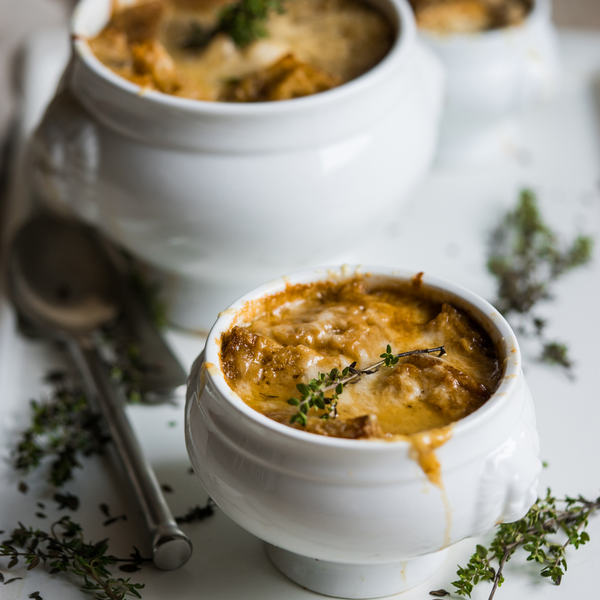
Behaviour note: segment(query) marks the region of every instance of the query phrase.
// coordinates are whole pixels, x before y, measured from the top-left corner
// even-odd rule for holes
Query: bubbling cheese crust
[[[221,366],[230,387],[253,409],[281,423],[322,435],[346,438],[375,438],[392,439],[446,426],[470,414],[484,404],[497,388],[501,377],[501,363],[499,354],[488,334],[448,297],[421,284],[420,277],[411,282],[364,275],[341,281],[329,281],[289,286],[282,292],[248,304],[221,340]],[[446,356],[415,355],[404,358],[393,368],[382,367],[376,374],[363,376],[358,383],[346,386],[338,401],[339,418],[324,420],[319,417],[326,411],[311,409],[307,425],[289,424],[297,408],[286,403],[289,398],[299,395],[296,386],[335,368],[341,369],[356,361],[358,369],[363,369],[377,362],[389,343],[395,353],[445,345]]]
[[[100,33],[89,41],[95,56],[114,72],[146,89],[197,100],[235,102],[259,102],[292,99],[329,90],[362,75],[381,61],[392,47],[395,35],[391,25],[381,12],[360,0],[285,0],[283,14],[272,13],[266,24],[267,37],[253,42],[243,48],[236,47],[232,39],[222,33],[213,34],[223,8],[236,0],[139,0],[132,5],[122,6],[117,1],[110,21]]]

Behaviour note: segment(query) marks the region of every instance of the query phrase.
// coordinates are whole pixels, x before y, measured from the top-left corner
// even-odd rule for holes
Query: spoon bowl
[[[40,216],[29,221],[17,234],[13,242],[9,270],[9,282],[11,293],[20,311],[44,330],[62,331],[69,334],[88,333],[114,320],[120,312],[120,303],[117,273],[93,235],[89,235],[80,224],[47,216]]]

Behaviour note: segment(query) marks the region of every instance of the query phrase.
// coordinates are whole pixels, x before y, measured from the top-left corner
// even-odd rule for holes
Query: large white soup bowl
[[[114,74],[93,55],[86,39],[100,31],[109,18],[112,0],[81,0],[72,19],[73,55],[60,91],[46,112],[33,144],[34,192],[43,202],[98,226],[113,240],[166,275],[166,291],[175,323],[188,327],[211,326],[219,308],[252,287],[283,272],[348,257],[357,240],[376,234],[386,221],[380,216],[393,209],[428,169],[434,155],[444,79],[438,60],[416,40],[414,18],[406,0],[370,0],[386,15],[397,34],[388,56],[366,74],[336,89],[308,97],[284,101],[243,104],[191,100],[146,90]]]
[[[441,467],[441,487],[432,485],[415,459],[408,441],[352,440],[325,437],[284,426],[251,409],[229,387],[220,368],[220,335],[228,330],[248,302],[285,289],[285,285],[342,277],[348,270],[309,270],[270,282],[238,300],[221,315],[210,332],[204,352],[195,363],[189,379],[186,413],[186,446],[196,473],[212,498],[234,521],[266,542],[269,555],[278,568],[300,585],[325,594],[349,598],[372,598],[396,593],[418,585],[433,573],[445,558],[445,549],[464,538],[486,532],[500,522],[521,519],[536,498],[537,479],[541,466],[532,400],[521,369],[521,357],[516,337],[502,316],[480,297],[453,283],[425,275],[423,284],[445,292],[457,306],[462,307],[488,332],[501,354],[504,373],[498,389],[483,407],[453,425],[450,439],[435,452]],[[362,270],[376,276],[408,279],[415,274],[383,268],[366,268]]]

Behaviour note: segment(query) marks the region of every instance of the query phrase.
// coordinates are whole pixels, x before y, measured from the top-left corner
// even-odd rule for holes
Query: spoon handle
[[[154,564],[159,568],[165,570],[177,569],[188,561],[192,552],[192,544],[188,537],[178,527],[164,498],[153,471],[144,455],[124,409],[124,402],[118,397],[114,387],[90,337],[74,337],[69,340],[69,348],[82,376],[89,395],[95,400],[107,424],[113,442],[130,481],[145,518],[147,526],[152,537],[152,551]]]

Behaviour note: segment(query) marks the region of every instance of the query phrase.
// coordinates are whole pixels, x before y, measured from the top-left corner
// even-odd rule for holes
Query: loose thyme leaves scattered
[[[63,371],[53,371],[45,378],[53,387],[46,401],[31,401],[32,423],[22,435],[14,452],[16,468],[28,472],[38,467],[48,458],[52,458],[48,480],[53,486],[60,487],[73,478],[74,469],[82,466],[78,457],[100,454],[109,438],[104,431],[101,417],[92,410],[80,385]],[[143,364],[138,346],[132,340],[127,328],[118,322],[104,329],[104,359],[115,384],[120,385],[125,396],[132,403],[143,401],[141,386],[144,371],[150,366]],[[28,488],[24,482],[19,482],[19,490],[24,494]]]
[[[78,497],[68,492],[63,493],[65,494],[58,493],[54,494],[53,498],[58,504],[58,510],[62,510],[67,508],[75,512],[79,507],[80,502]]]
[[[184,515],[175,517],[176,522],[179,524],[187,524],[202,521],[214,514],[214,507],[216,506],[212,498],[209,498],[205,506],[198,505],[192,508]]]
[[[103,522],[103,526],[109,526],[116,522],[121,521],[119,520],[127,521],[127,517],[124,513],[123,515],[116,517],[112,517]]]
[[[22,435],[14,453],[16,468],[28,472],[40,466],[45,459],[51,459],[48,481],[56,487],[60,487],[73,478],[73,470],[77,467],[81,467],[78,457],[101,453],[104,445],[108,439],[101,426],[99,416],[91,410],[85,396],[79,387],[70,383],[64,373],[56,371],[51,373],[47,379],[54,386],[47,401],[41,402],[31,401],[32,417],[32,424]],[[19,490],[25,493],[27,487],[22,481],[19,485]]]
[[[150,367],[142,360],[140,349],[137,343],[133,341],[126,325],[120,320],[103,328],[102,351],[104,360],[107,365],[112,382],[120,387],[128,401],[135,404],[143,402],[142,381],[143,375]]]
[[[539,563],[542,567],[540,574],[559,586],[567,569],[566,550],[569,544],[577,548],[589,541],[589,534],[585,530],[590,516],[600,507],[600,497],[591,502],[582,497],[558,499],[554,498],[548,488],[545,498],[538,500],[523,519],[514,523],[500,525],[489,549],[479,544],[466,567],[459,567],[457,574],[459,579],[452,583],[459,595],[470,597],[475,585],[483,581],[488,581],[493,583],[488,600],[492,599],[497,589],[505,580],[502,570],[518,548],[522,547],[528,554],[526,560]],[[560,532],[566,537],[566,541],[560,543],[555,536]]]
[[[440,357],[446,354],[445,347],[441,346],[437,348],[417,350],[394,354],[390,345],[388,344],[385,352],[380,355],[382,360],[362,370],[356,369],[356,361],[340,371],[336,367],[328,373],[319,373],[316,378],[311,380],[307,383],[300,383],[296,386],[301,395],[300,398],[293,397],[288,400],[288,404],[298,407],[298,411],[291,416],[290,423],[298,423],[303,426],[307,426],[309,410],[313,408],[328,411],[320,415],[320,419],[338,418],[337,406],[339,397],[346,385],[357,383],[363,376],[376,373],[382,366],[391,367],[396,365],[402,357],[417,354],[426,354],[437,353]]]
[[[123,600],[128,596],[142,598],[138,590],[143,589],[143,584],[131,583],[130,579],[114,578],[108,568],[120,563],[129,570],[137,570],[138,566],[150,560],[142,557],[136,547],[130,558],[122,559],[106,553],[108,549],[107,540],[103,540],[97,543],[86,543],[83,538],[81,526],[71,521],[69,517],[64,517],[52,525],[49,532],[27,527],[20,523],[18,528],[14,529],[10,538],[0,545],[0,556],[10,558],[7,568],[12,568],[22,561],[27,565],[27,569],[31,570],[43,564],[50,574],[69,573],[83,580],[81,590],[93,593],[95,599]]]
[[[519,332],[535,336],[542,344],[541,360],[550,364],[563,366],[569,373],[572,367],[565,344],[546,340],[544,334],[546,322],[535,314],[534,310],[540,302],[551,298],[550,288],[553,283],[566,273],[589,262],[592,256],[593,240],[586,236],[579,236],[567,247],[559,241],[557,236],[542,219],[535,194],[530,190],[522,190],[516,209],[505,216],[503,222],[492,232],[488,269],[497,280],[498,288],[496,306],[506,316],[514,315],[520,319]]]

